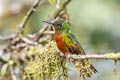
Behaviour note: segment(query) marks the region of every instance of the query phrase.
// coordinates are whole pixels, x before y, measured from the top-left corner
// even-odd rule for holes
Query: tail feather
[[[92,64],[90,64],[90,68],[94,73],[98,73],[98,72]]]
[[[91,77],[92,76],[92,72],[97,73],[98,72],[94,67],[92,64],[90,64],[88,59],[83,59],[85,60],[74,60],[74,63],[76,67],[80,72],[80,76],[82,77],[82,80],[85,80],[86,77]]]

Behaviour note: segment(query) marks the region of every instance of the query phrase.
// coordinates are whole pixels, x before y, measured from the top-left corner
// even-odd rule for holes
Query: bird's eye
[[[62,27],[64,25],[62,24],[58,24],[56,25]]]

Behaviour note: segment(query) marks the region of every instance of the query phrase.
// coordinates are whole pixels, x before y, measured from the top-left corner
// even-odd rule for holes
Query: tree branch
[[[8,36],[0,36],[0,40],[4,41],[8,41],[16,37],[16,34],[12,34]]]
[[[23,34],[23,30],[30,17],[39,5],[39,3],[43,0],[35,0],[34,4],[33,5],[27,13],[25,17],[24,16],[23,20],[19,26],[21,34],[22,32]]]
[[[45,31],[43,34],[51,35],[55,33],[55,31]]]
[[[70,58],[77,59],[111,59],[120,60],[120,52],[116,53],[110,53],[98,55],[98,54],[84,55],[69,55]]]
[[[52,17],[52,19],[56,18],[63,9],[67,7],[65,6],[69,4],[71,0],[65,0],[65,1],[60,8],[58,8],[55,12],[50,18],[51,19]],[[48,20],[49,20],[49,19],[48,18]]]

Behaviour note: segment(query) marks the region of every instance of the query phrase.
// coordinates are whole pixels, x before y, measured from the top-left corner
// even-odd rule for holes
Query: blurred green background
[[[91,54],[95,53],[97,54],[111,52],[120,50],[120,0],[72,0],[70,4],[67,7],[70,18],[72,25],[72,30],[75,35],[84,49],[85,49],[86,53]],[[35,0],[0,0],[0,35],[8,35],[14,32],[18,31],[18,27],[19,25],[26,13],[30,8],[34,1]],[[25,35],[29,33],[33,33],[37,32],[41,28],[44,23],[40,22],[43,20],[46,20],[56,9],[56,3],[52,4],[49,4],[47,0],[44,0],[44,2],[36,11],[30,18],[24,30]],[[92,60],[91,63],[92,61],[97,69],[98,69],[99,72],[96,76],[95,74],[91,80],[114,80],[113,65],[113,64],[112,60]],[[120,65],[118,62],[117,66],[118,80],[120,80]]]

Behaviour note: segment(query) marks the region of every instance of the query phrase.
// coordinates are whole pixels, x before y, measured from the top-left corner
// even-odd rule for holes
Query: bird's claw
[[[66,57],[68,60],[69,63],[72,59],[71,56],[71,53],[69,52],[65,53],[65,54],[61,52],[60,55],[62,57]]]
[[[60,52],[59,56],[60,55],[62,57],[66,56],[63,54],[65,53]]]

